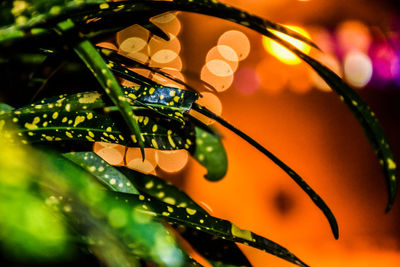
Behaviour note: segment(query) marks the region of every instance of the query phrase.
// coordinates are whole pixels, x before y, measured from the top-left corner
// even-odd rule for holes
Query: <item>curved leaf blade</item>
[[[195,110],[208,117],[215,120],[228,129],[235,133],[246,141],[258,150],[269,158],[292,178],[303,190],[324,214],[328,221],[332,230],[334,237],[337,239],[339,235],[338,225],[336,219],[333,214],[329,208],[319,195],[306,183],[298,174],[273,154],[257,142],[247,135],[204,107],[197,104],[193,106],[194,110]]]
[[[63,156],[89,172],[94,176],[106,187],[110,190],[125,193],[135,194],[139,194],[139,191],[132,184],[130,180],[118,170],[106,162],[96,154],[93,152],[72,152],[63,154]]]
[[[79,112],[70,112],[62,111],[49,114],[46,112],[22,113],[18,110],[9,114],[7,113],[0,118],[2,125],[13,130],[23,137],[22,143],[37,143],[59,141],[107,142],[137,147],[137,142],[127,137],[127,133],[122,124],[109,116],[95,113],[93,111]],[[189,123],[183,129],[177,128],[168,121],[146,115],[146,110],[144,115],[137,117],[137,122],[142,131],[145,147],[166,150],[186,149],[190,151],[193,147],[195,135],[194,131]],[[6,136],[10,134],[6,132],[2,135]]]
[[[204,257],[210,261],[219,261],[226,263],[234,264],[240,266],[251,266],[246,257],[234,242],[228,241],[218,237],[198,230],[194,228],[189,228],[182,225],[175,225],[174,227],[181,236],[185,239]],[[207,213],[204,209],[191,199],[187,194],[168,182],[155,176],[145,174],[123,167],[116,168],[127,177],[143,195],[150,196],[174,207],[188,208],[192,210],[196,210]]]
[[[276,41],[287,48],[298,56],[313,68],[324,80],[340,97],[357,119],[362,127],[369,141],[376,153],[384,172],[385,177],[388,190],[388,203],[385,211],[389,211],[393,204],[397,191],[397,182],[398,184],[397,170],[393,154],[386,136],[382,128],[375,115],[368,105],[360,98],[358,94],[337,75],[325,66],[302,52],[288,42],[269,32],[267,36]]]
[[[135,116],[129,104],[121,91],[120,85],[116,80],[114,76],[109,69],[101,56],[90,42],[90,41],[84,39],[73,45],[73,49],[93,74],[109,97],[118,108],[131,133],[131,138],[134,142],[136,141],[141,151],[142,157],[144,160],[144,142],[137,121],[135,120]],[[69,19],[57,24],[58,32],[61,37],[71,33],[69,32],[75,28],[74,23]]]
[[[242,229],[230,222],[225,220],[210,216],[206,213],[188,208],[180,208],[176,207],[172,208],[167,204],[154,198],[120,193],[113,193],[113,195],[122,201],[135,206],[145,214],[152,216],[156,220],[172,223],[172,224],[183,225],[217,236],[227,240],[244,244],[251,246],[274,255],[299,266],[308,266],[288,250],[274,242],[253,233],[247,230]]]

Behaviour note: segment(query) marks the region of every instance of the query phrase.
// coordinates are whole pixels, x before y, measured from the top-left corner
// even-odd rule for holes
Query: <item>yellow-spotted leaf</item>
[[[327,218],[330,225],[333,233],[337,240],[339,234],[337,221],[333,214],[329,208],[319,195],[306,183],[298,174],[273,154],[257,142],[247,135],[233,126],[229,123],[206,108],[200,105],[196,104],[192,107],[200,113],[210,118],[215,120],[228,129],[232,131],[242,138],[258,150],[269,158],[292,178],[304,191],[310,198],[321,210]]]
[[[251,246],[281,258],[299,266],[307,266],[306,264],[285,248],[272,241],[253,233],[248,230],[242,229],[236,225],[228,221],[211,216],[199,210],[179,207],[171,207],[171,205],[151,197],[146,197],[142,195],[138,196],[129,194],[117,193],[111,193],[122,203],[126,203],[129,205],[136,206],[142,213],[150,215],[156,220],[171,223],[174,225],[183,225],[187,227],[196,229],[227,240],[244,244]]]

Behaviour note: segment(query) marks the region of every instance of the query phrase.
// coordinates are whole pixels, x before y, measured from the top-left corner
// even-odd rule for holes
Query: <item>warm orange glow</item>
[[[119,49],[115,46],[116,45],[110,42],[102,42],[98,43],[95,45],[101,47],[106,48],[117,51]]]
[[[233,75],[233,71],[229,64],[226,61],[218,59],[214,59],[212,60],[207,62],[206,65],[206,66],[210,72],[217,76],[222,77],[226,77],[231,76]]]
[[[147,44],[147,41],[141,38],[137,37],[130,37],[126,39],[120,44],[120,50],[124,53],[134,53],[138,52],[144,48]]]
[[[247,36],[243,33],[239,31],[235,30],[230,30],[221,35],[218,40],[218,45],[223,45],[231,47],[236,53],[238,57],[239,61],[246,59],[250,52],[250,42]]]
[[[119,31],[116,35],[116,40],[118,45],[121,46],[122,42],[123,42],[127,39],[133,37],[139,38],[143,40],[147,41],[149,37],[149,32],[144,28],[136,24]]]
[[[223,76],[218,76],[211,72],[207,66],[208,65],[204,65],[201,71],[200,76],[201,80],[211,85],[218,92],[222,92],[226,90],[232,85],[233,79],[233,75],[227,76],[221,77]],[[210,90],[212,89],[208,88],[206,88]]]
[[[158,51],[152,55],[151,60],[157,63],[165,64],[170,62],[177,58],[178,56],[178,55],[175,51],[168,49],[167,49],[158,50]]]
[[[156,16],[150,19],[150,21],[156,25],[165,32],[171,35],[176,36],[178,35],[181,29],[181,24],[178,18],[177,17],[176,13],[167,13]]]
[[[293,92],[301,94],[309,92],[312,88],[312,81],[308,74],[309,72],[308,66],[304,63],[299,64],[291,66],[288,66],[289,70],[289,82],[288,86],[289,90],[293,91]]]
[[[155,150],[153,149],[145,149],[145,159],[143,162],[142,159],[141,153],[139,148],[128,148],[126,155],[126,166],[130,168],[144,173],[147,174],[151,173],[154,174],[154,171],[157,164],[155,160]]]
[[[256,92],[259,89],[261,81],[259,76],[255,69],[247,67],[241,67],[236,74],[234,80],[233,85],[236,89],[238,91],[243,94],[252,94]]]
[[[119,165],[123,164],[123,160],[125,148],[124,146],[115,144],[99,142],[96,142],[94,146],[93,151],[97,154],[107,162],[112,165]]]
[[[157,150],[155,156],[155,158],[159,168],[166,172],[174,173],[179,171],[183,169],[186,165],[188,161],[189,156],[187,151],[185,150],[177,150],[167,151]]]
[[[338,75],[342,78],[342,68],[340,63],[335,55],[326,53],[327,54],[318,54],[315,58],[328,67]],[[329,92],[333,91],[332,90],[320,76],[313,70],[309,69],[310,73],[310,77],[315,86],[322,91]]]
[[[268,52],[283,62],[290,65],[300,64],[301,60],[294,54],[283,46],[267,37],[263,36],[262,41],[265,48]],[[303,52],[307,54],[311,51],[311,47],[300,41],[294,38],[282,33],[272,30],[273,33],[282,39],[290,43]],[[308,38],[310,38],[309,33],[301,27],[289,25],[284,25],[288,28],[295,31]]]
[[[218,45],[209,50],[206,57],[206,62],[209,62],[215,60],[220,60],[225,62],[229,65],[232,72],[235,72],[238,66],[238,63],[239,59],[235,51],[230,47],[226,45]]]
[[[336,34],[338,42],[340,47],[344,53],[348,52],[352,50],[357,50],[361,51],[365,53],[368,52],[371,42],[372,37],[371,36],[370,31],[367,26],[360,21],[354,21],[346,21],[340,24],[337,29]]]
[[[197,103],[203,106],[204,106],[213,112],[218,115],[221,115],[222,111],[222,104],[218,97],[212,93],[208,92],[202,92],[202,98],[201,96],[197,102]],[[214,121],[195,111],[191,110],[190,113],[192,115],[204,123],[208,125],[213,123]]]
[[[174,56],[177,55],[172,52],[167,52],[163,55],[162,53],[158,55],[160,57],[156,57],[155,60],[152,58],[149,63],[150,68],[151,67],[166,68],[170,68],[178,70],[182,70],[183,66],[182,60],[180,56]],[[172,57],[174,58],[170,61],[167,60],[171,59],[168,57]]]
[[[257,65],[256,70],[259,75],[261,83],[260,89],[270,94],[277,94],[285,90],[285,86],[286,86],[289,78],[289,74],[287,68],[287,66],[283,64],[276,59],[272,57],[266,57]]]
[[[177,54],[179,54],[181,50],[181,45],[179,39],[174,36],[170,35],[171,39],[168,41],[162,39],[158,37],[152,37],[148,44],[150,52],[150,56],[152,56],[161,50],[171,50]]]

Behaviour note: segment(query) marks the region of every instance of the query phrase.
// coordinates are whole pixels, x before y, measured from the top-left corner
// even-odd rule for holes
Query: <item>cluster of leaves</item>
[[[33,246],[28,246],[18,239],[6,239],[2,247],[11,248],[15,246],[40,255],[38,248],[52,247],[59,255],[67,244],[73,243],[87,248],[107,265],[138,265],[145,261],[167,266],[198,265],[176,242],[173,236],[181,236],[209,262],[215,265],[250,266],[249,262],[234,242],[242,243],[270,253],[300,266],[307,266],[289,251],[272,241],[240,228],[231,222],[212,216],[183,192],[155,176],[145,175],[123,167],[110,166],[90,150],[93,142],[110,142],[140,148],[144,157],[144,148],[167,150],[185,149],[207,169],[206,179],[217,181],[225,176],[227,169],[227,157],[218,133],[189,114],[191,109],[215,120],[240,136],[277,164],[302,188],[327,217],[336,239],[338,235],[337,222],[329,208],[298,174],[261,145],[227,122],[195,102],[201,94],[194,89],[160,70],[122,56],[112,50],[94,46],[97,42],[132,24],[137,24],[149,30],[152,35],[168,40],[168,35],[151,22],[149,18],[171,11],[187,11],[222,18],[252,29],[282,44],[309,64],[335,91],[358,119],[377,154],[385,174],[389,195],[388,210],[393,203],[396,191],[396,166],[386,138],[373,113],[351,88],[330,70],[272,33],[271,29],[292,36],[318,49],[315,44],[289,29],[213,0],[174,0],[170,1],[132,0],[113,2],[102,0],[62,0],[48,1],[38,0],[22,1],[17,0],[0,2],[0,66],[3,74],[1,96],[8,102],[0,104],[0,134],[3,150],[0,156],[0,213],[17,214],[0,220],[0,234],[5,236],[4,231],[20,233],[31,238]],[[147,69],[186,85],[187,90],[165,87],[133,71],[131,67]],[[38,213],[41,226],[56,229],[43,236],[36,235],[41,228],[25,218]],[[117,79],[126,79],[138,85],[131,87],[122,87]],[[52,82],[57,77],[74,89],[61,89],[61,84]],[[16,227],[18,221],[24,221],[20,227]]]

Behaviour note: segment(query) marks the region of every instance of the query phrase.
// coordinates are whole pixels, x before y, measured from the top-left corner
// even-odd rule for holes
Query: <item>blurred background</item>
[[[321,213],[295,183],[268,159],[237,136],[217,125],[227,150],[229,167],[227,175],[221,182],[209,182],[203,178],[206,170],[189,157],[186,151],[164,152],[149,149],[146,153],[147,159],[142,163],[138,149],[128,149],[125,162],[129,167],[164,177],[182,188],[213,215],[233,221],[239,226],[271,239],[286,247],[312,266],[398,266],[400,262],[400,202],[399,198],[390,212],[385,214],[387,197],[383,174],[374,153],[356,120],[337,96],[306,64],[278,45],[243,27],[217,19],[186,13],[177,13],[156,17],[152,21],[171,35],[171,42],[163,41],[135,25],[117,34],[115,42],[102,44],[118,49],[120,53],[165,71],[185,81],[203,93],[200,102],[258,141],[295,170],[322,196],[337,218],[340,230],[340,240],[334,240],[327,222]],[[225,2],[260,16],[285,25],[312,39],[322,49],[322,53],[282,35],[303,51],[327,65],[350,84],[374,110],[392,144],[396,159],[400,159],[400,108],[400,15],[394,1],[349,0],[345,1],[322,0],[254,0],[250,1],[233,0]],[[249,247],[240,246],[255,266],[291,266],[290,264]],[[114,165],[123,165],[124,147],[97,143],[94,150]],[[142,72],[147,76],[165,85],[181,86],[155,74]]]

